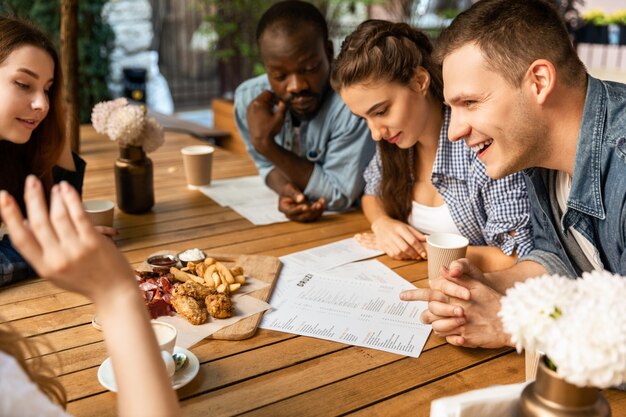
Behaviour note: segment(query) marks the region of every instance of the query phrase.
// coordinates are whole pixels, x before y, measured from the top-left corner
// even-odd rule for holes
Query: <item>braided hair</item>
[[[337,91],[358,84],[394,83],[406,86],[410,85],[417,69],[423,67],[430,75],[429,92],[436,101],[440,103],[443,111],[443,84],[440,66],[432,59],[433,46],[428,37],[422,32],[404,23],[397,23],[380,20],[367,20],[359,25],[356,30],[345,39],[331,74],[331,85]],[[414,167],[412,155],[414,149],[407,151],[385,141],[378,142],[382,165],[381,198],[386,213],[391,217],[401,221],[407,221],[412,208],[413,171]]]

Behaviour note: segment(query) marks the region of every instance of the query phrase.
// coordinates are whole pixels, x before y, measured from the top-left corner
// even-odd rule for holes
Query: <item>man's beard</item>
[[[298,120],[303,121],[307,121],[313,119],[321,107],[326,95],[329,88],[326,88],[322,94],[318,94],[308,90],[303,91],[299,93],[289,95],[285,100],[287,107],[293,116],[295,116]],[[315,99],[317,106],[316,104],[315,108],[309,111],[303,112],[297,110],[291,105],[292,100],[299,98],[310,98],[308,97]]]

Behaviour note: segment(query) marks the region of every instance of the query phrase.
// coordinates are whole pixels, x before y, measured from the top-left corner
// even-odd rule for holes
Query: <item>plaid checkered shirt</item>
[[[533,240],[529,201],[523,174],[517,173],[498,180],[493,180],[487,176],[485,166],[463,140],[453,142],[449,141],[447,135],[450,119],[450,109],[446,108],[444,122],[441,128],[438,148],[431,177],[432,183],[442,196],[450,211],[451,216],[460,232],[475,246],[496,246],[509,256],[516,250],[517,255],[522,256],[533,250]],[[378,148],[364,173],[365,183],[365,195],[379,195],[382,176],[382,163]],[[414,148],[411,148],[411,166],[406,168],[412,171]],[[514,237],[509,233],[514,231]]]

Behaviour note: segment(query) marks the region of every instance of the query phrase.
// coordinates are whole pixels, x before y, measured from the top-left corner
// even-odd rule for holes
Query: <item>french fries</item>
[[[213,258],[207,257],[203,262],[199,263],[188,262],[186,267],[180,269],[173,267],[169,270],[177,281],[184,282],[191,280],[210,288],[215,289],[220,293],[232,293],[237,291],[241,286],[245,284],[245,277],[242,266],[236,265],[230,268]]]

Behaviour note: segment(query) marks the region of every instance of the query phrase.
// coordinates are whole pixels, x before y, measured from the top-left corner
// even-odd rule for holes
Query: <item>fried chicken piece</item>
[[[206,323],[208,320],[207,310],[196,300],[190,296],[182,295],[174,295],[171,299],[171,303],[178,313],[193,325],[198,325]]]
[[[223,294],[215,292],[207,296],[205,301],[207,306],[208,311],[211,316],[218,319],[223,319],[231,317],[233,314],[234,308],[230,296],[227,294]]]
[[[171,294],[181,296],[188,296],[200,301],[204,301],[205,298],[211,293],[212,289],[191,280],[178,284]]]

